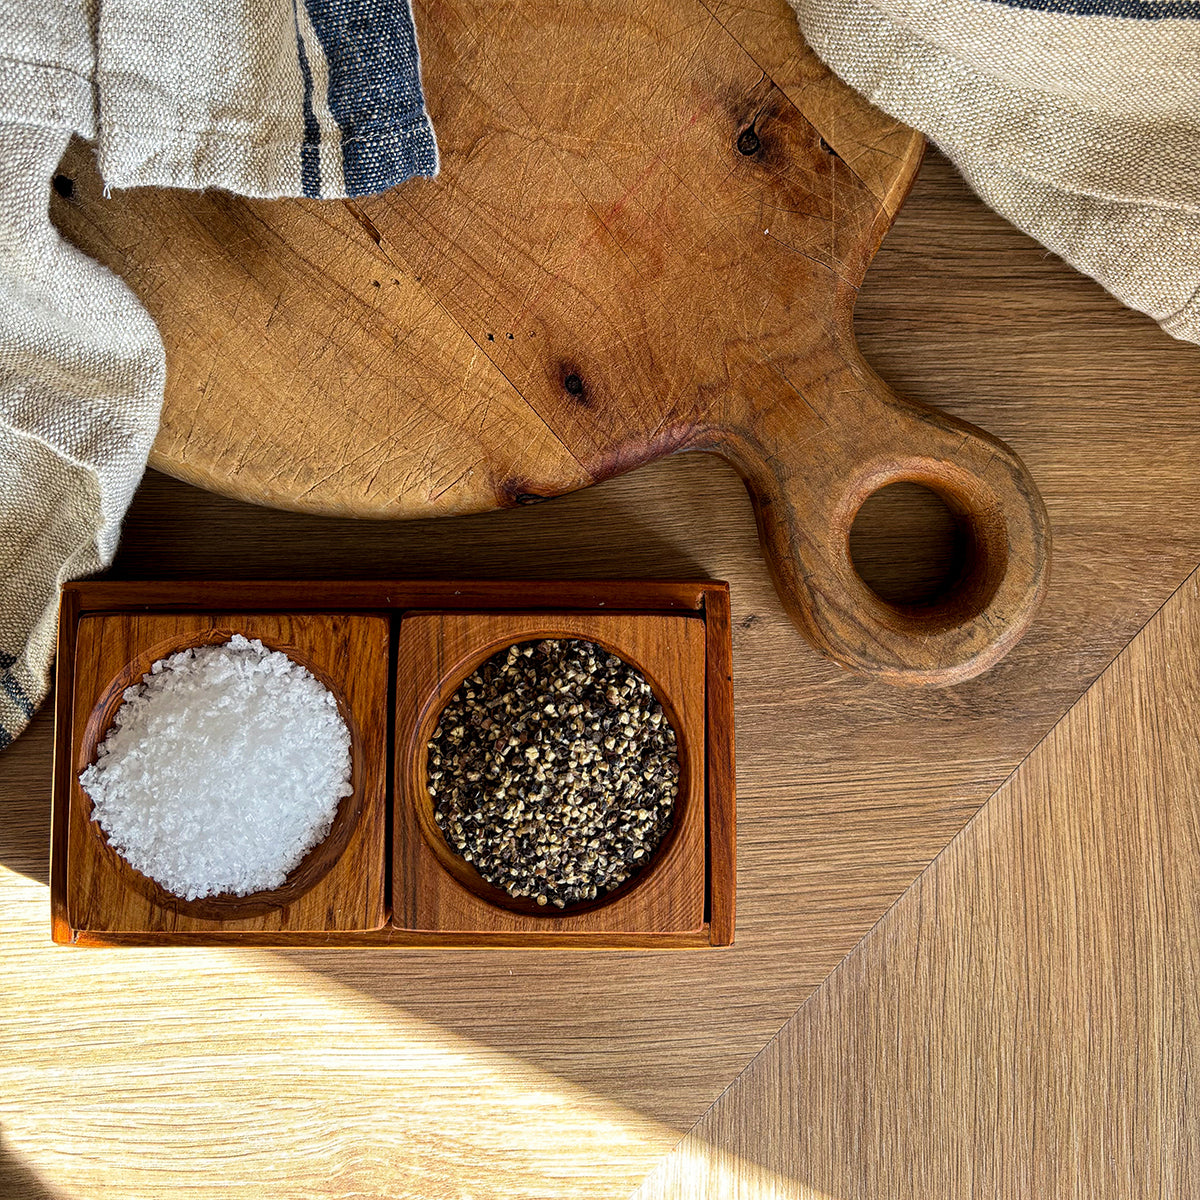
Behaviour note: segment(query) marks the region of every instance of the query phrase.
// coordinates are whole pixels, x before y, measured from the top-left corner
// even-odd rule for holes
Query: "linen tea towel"
[[[929,135],[989,205],[1128,304],[1149,314],[1175,338],[1200,341],[1200,1],[1188,0],[790,0],[810,47],[841,77],[882,110]]]
[[[437,148],[422,92],[414,20],[406,0],[0,0],[0,750],[22,730],[47,692],[59,587],[64,580],[97,571],[111,561],[123,516],[141,475],[156,431],[165,381],[164,351],[153,323],[124,283],[60,239],[47,217],[51,178],[72,133],[94,140],[105,184],[115,188],[154,184],[193,188],[216,186],[256,197],[362,195],[438,170]]]

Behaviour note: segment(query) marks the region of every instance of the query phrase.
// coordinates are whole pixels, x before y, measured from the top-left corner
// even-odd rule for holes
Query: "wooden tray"
[[[803,44],[785,1],[616,0],[424,2],[415,6],[427,88],[442,155],[441,176],[353,202],[249,202],[219,192],[139,191],[107,201],[86,150],[63,165],[74,184],[52,197],[52,213],[65,235],[126,279],[159,323],[168,355],[168,388],[153,464],[184,479],[249,501],[329,513],[384,517],[461,513],[542,500],[681,450],[724,455],[746,478],[771,573],[798,626],[819,649],[848,666],[898,682],[948,684],[992,665],[1025,631],[1045,589],[1049,547],[1047,516],[1032,480],[1013,451],[978,429],[896,395],[861,358],[853,335],[853,304],[868,265],[913,180],[924,143],[839,83]],[[960,519],[971,543],[968,565],[937,605],[908,609],[885,604],[860,580],[849,553],[848,532],[861,502],[887,484],[907,479],[937,490]]]
[[[83,945],[206,943],[314,945],[562,945],[586,947],[675,947],[731,944],[734,924],[735,846],[731,658],[728,588],[722,583],[609,582],[516,583],[506,582],[321,582],[297,583],[75,583],[64,586],[60,611],[51,865],[52,936],[56,942]],[[579,636],[608,646],[642,669],[671,718],[680,740],[681,786],[673,829],[644,871],[604,900],[559,913],[532,914],[496,892],[440,845],[424,785],[424,749],[441,704],[476,663],[503,644],[545,636]],[[236,631],[257,638],[306,664],[334,693],[351,730],[355,757],[354,794],[343,802],[329,837],[275,892],[185,902],[133,870],[107,843],[77,778],[108,729],[123,692],[157,659],[183,647],[223,640]],[[385,786],[385,762],[394,755],[394,796]],[[389,721],[391,679],[395,681],[395,724]]]

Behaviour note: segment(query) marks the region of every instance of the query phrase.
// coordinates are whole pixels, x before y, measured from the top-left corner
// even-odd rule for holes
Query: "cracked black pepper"
[[[675,732],[645,678],[627,662],[590,641],[553,639],[515,644],[495,654],[464,680],[443,710],[428,747],[428,786],[437,822],[449,844],[490,883],[513,896],[560,908],[596,898],[618,887],[646,864],[671,826],[680,773]]]

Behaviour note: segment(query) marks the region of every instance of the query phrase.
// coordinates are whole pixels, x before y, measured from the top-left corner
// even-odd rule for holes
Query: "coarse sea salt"
[[[140,683],[126,689],[112,729],[98,748],[96,760],[79,777],[111,846],[138,870],[175,895],[191,900],[219,894],[245,895],[279,887],[308,852],[328,835],[341,800],[351,794],[351,736],[332,693],[303,666],[256,641],[235,634],[228,642],[181,651],[154,663]]]

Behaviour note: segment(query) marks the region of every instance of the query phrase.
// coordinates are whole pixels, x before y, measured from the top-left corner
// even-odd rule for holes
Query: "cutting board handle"
[[[944,686],[967,680],[997,662],[1025,633],[1044,594],[1048,579],[1050,532],[1045,506],[1027,469],[1011,449],[982,430],[894,393],[857,354],[841,347],[811,392],[827,398],[829,421],[789,381],[757,379],[740,403],[733,399],[733,417],[715,449],[733,462],[745,479],[755,507],[764,552],[779,591],[799,628],[817,648],[845,666],[897,683]],[[881,488],[903,480],[937,492],[963,526],[968,547],[965,566],[945,595],[929,605],[898,606],[884,601],[861,579],[851,559],[849,534],[862,502]]]

